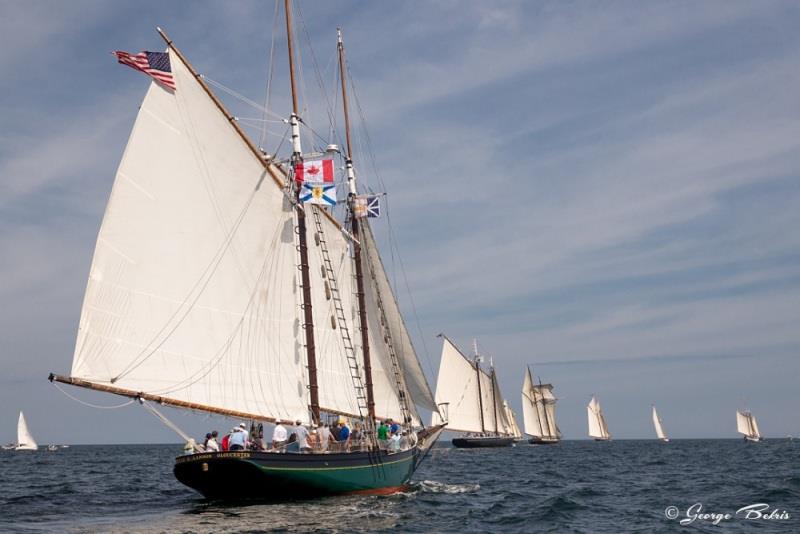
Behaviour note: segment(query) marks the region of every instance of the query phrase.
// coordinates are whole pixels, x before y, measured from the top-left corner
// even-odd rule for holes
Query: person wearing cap
[[[247,433],[247,428],[245,423],[241,423],[238,427],[235,428],[229,439],[229,449],[232,451],[241,450],[245,450],[248,444]]]
[[[272,441],[272,446],[274,449],[278,449],[282,447],[286,444],[288,438],[288,434],[286,429],[279,421],[275,427],[273,432]]]

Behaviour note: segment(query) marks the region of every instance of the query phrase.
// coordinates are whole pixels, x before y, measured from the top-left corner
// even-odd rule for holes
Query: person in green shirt
[[[378,439],[384,444],[388,440],[388,436],[389,428],[385,421],[381,421],[381,423],[377,431],[377,435]]]

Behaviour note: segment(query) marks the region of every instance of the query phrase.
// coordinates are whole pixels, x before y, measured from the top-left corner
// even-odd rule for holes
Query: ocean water
[[[666,444],[651,440],[621,440],[604,443],[570,440],[554,446],[521,445],[503,449],[463,450],[437,446],[420,467],[408,492],[384,497],[347,496],[277,504],[208,502],[175,480],[171,471],[178,445],[76,446],[54,452],[40,451],[33,453],[0,451],[0,532],[256,532],[270,530],[288,532],[613,532],[800,532],[800,441],[770,440],[756,444],[733,440],[677,440]],[[743,506],[763,504],[754,512],[735,512]],[[667,518],[667,513],[677,513],[677,519]]]

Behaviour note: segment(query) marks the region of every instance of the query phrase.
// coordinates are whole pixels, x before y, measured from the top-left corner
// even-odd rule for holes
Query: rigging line
[[[214,80],[203,74],[199,75],[204,81],[246,104],[264,113],[272,116],[278,119],[287,120],[286,118],[274,112],[273,112],[241,94]]]
[[[145,400],[140,398],[139,401],[142,406],[169,428],[174,431],[183,439],[188,443],[192,438],[171,421]],[[195,449],[199,451],[205,450],[195,444]]]
[[[211,260],[211,261],[195,284],[191,287],[186,298],[145,347],[112,381],[112,383],[126,375],[141,365],[157,352],[182,323],[211,281],[212,275],[223,259],[241,223],[244,219],[259,188],[255,187],[230,231]],[[197,294],[187,307],[183,315],[155,347],[147,353],[152,343],[168,329],[170,323],[178,316],[192,294],[199,288]]]
[[[279,0],[275,0],[275,7],[273,17],[273,28],[271,34],[271,40],[268,65],[268,73],[265,92],[264,105],[263,109],[266,110],[270,109],[272,83],[275,70],[274,59],[275,46],[277,30],[279,18]],[[267,133],[266,124],[259,137],[258,146],[263,147],[266,143]],[[262,117],[266,118],[266,111],[262,111]]]
[[[386,201],[386,217],[390,240],[390,251],[394,261],[394,252],[397,251],[398,262],[400,266],[400,270],[405,283],[418,333],[422,342],[426,362],[430,376],[434,376],[433,367],[427,343],[424,336],[416,307],[399,250],[391,221],[388,197],[384,197]],[[361,106],[356,87],[349,69],[349,65],[347,65],[347,74],[362,125],[368,155],[376,178],[381,188],[386,191],[386,186],[378,170],[370,135],[367,127],[365,115]],[[395,288],[397,286],[395,277]]]
[[[61,387],[55,381],[51,381],[52,385],[56,387],[62,393],[69,398],[79,403],[89,407],[100,409],[116,409],[124,407],[129,405],[133,403],[135,399],[131,399],[121,404],[112,406],[106,406],[96,405],[82,400],[70,394]]]
[[[272,247],[270,247],[266,254],[258,276],[255,281],[246,306],[242,313],[242,317],[235,326],[229,337],[210,361],[193,374],[169,387],[159,390],[152,391],[149,393],[158,394],[166,394],[185,389],[196,383],[207,376],[220,362],[233,344],[236,336],[240,331],[245,320],[250,314],[248,313],[258,293],[258,289],[262,287],[261,281],[265,275],[265,271],[269,258]],[[279,237],[280,233],[279,227],[273,236],[270,244],[274,244]]]

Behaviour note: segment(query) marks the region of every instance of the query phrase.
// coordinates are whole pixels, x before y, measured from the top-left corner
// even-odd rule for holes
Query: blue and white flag
[[[355,198],[354,213],[357,218],[363,218],[365,217],[376,218],[380,216],[380,196],[359,196]]]
[[[320,204],[326,206],[335,206],[337,201],[336,198],[336,189],[335,184],[331,183],[317,182],[302,182],[299,194],[299,198],[303,203]]]

